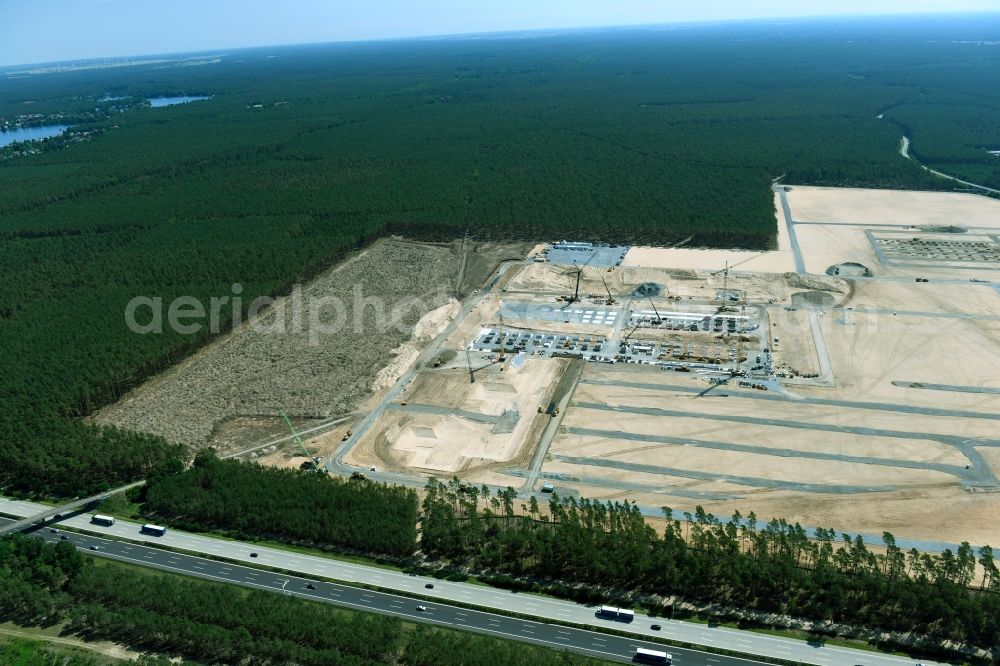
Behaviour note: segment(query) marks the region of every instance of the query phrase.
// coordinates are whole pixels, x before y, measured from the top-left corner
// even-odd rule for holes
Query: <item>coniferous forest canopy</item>
[[[191,530],[224,530],[245,538],[264,538],[351,550],[403,562],[420,562],[483,574],[485,580],[499,586],[540,591],[594,603],[607,602],[609,595],[648,595],[651,599],[675,597],[696,602],[904,632],[989,648],[1000,643],[1000,575],[991,546],[973,547],[966,543],[937,555],[900,548],[891,534],[884,532],[881,553],[869,549],[864,540],[821,528],[813,532],[778,519],[760,523],[753,514],[724,521],[699,509],[682,522],[665,507],[666,526],[662,533],[652,528],[635,504],[552,497],[544,507],[533,498],[521,504],[513,487],[492,493],[489,488],[430,479],[425,489],[418,554],[415,529],[417,497],[411,489],[363,481],[343,481],[310,472],[265,468],[258,464],[218,459],[211,451],[202,451],[188,471],[151,479],[141,513],[151,519]]]
[[[78,143],[53,140],[36,155],[0,150],[0,481],[3,490],[69,497],[174,467],[189,454],[154,437],[91,426],[81,419],[204,343],[208,335],[135,335],[124,324],[125,304],[134,296],[211,298],[243,284],[244,302],[279,291],[380,235],[399,232],[417,238],[559,238],[760,248],[773,244],[776,230],[770,181],[782,174],[789,183],[951,189],[897,154],[901,134],[912,136],[914,155],[938,169],[997,187],[1000,162],[986,150],[1000,150],[1000,78],[999,17],[971,17],[768,24],[764,23],[556,33],[522,38],[408,41],[260,49],[221,54],[217,62],[185,66],[141,66],[0,77],[0,117],[36,123],[58,113],[92,134]],[[156,110],[137,103],[147,95],[212,94],[212,100]],[[109,95],[132,101],[99,101]]]
[[[491,494],[487,487],[462,486],[456,479],[446,484],[430,479],[424,501],[420,549],[427,557],[447,560],[460,567],[493,571],[492,583],[554,593],[594,603],[607,603],[608,590],[644,593],[727,607],[788,614],[793,617],[904,632],[988,648],[1000,644],[1000,576],[991,547],[973,548],[968,543],[936,555],[900,548],[891,534],[883,533],[883,552],[872,552],[860,536],[853,537],[820,527],[813,533],[780,519],[760,523],[753,513],[723,521],[699,508],[682,521],[665,507],[666,525],[662,534],[650,527],[636,504],[553,497],[545,508],[532,498],[527,505],[519,503],[513,487]],[[670,606],[652,611],[673,613]],[[548,586],[530,583],[550,580]]]
[[[250,591],[230,585],[149,572],[113,562],[98,562],[81,555],[70,543],[46,544],[38,539],[17,536],[0,539],[0,617],[25,626],[64,626],[64,631],[93,639],[108,640],[139,650],[180,657],[188,664],[338,664],[360,666],[393,663],[411,666],[439,665],[542,666],[572,664],[596,665],[608,662],[516,642],[422,625],[405,630],[400,618],[355,612],[259,590]],[[164,660],[143,660],[143,666],[168,662]],[[62,659],[38,663],[64,664]]]
[[[182,473],[157,477],[148,485],[143,510],[149,516],[183,528],[224,530],[242,538],[268,537],[337,547],[397,557],[409,556],[415,549],[418,500],[415,491],[401,486],[352,481],[296,470],[263,467],[255,463],[218,459],[210,449],[198,453],[191,467]]]

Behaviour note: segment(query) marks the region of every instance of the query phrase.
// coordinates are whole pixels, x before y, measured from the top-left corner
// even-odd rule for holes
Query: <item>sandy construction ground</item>
[[[741,271],[780,273],[794,270],[795,264],[779,198],[775,194],[775,207],[777,219],[777,249],[766,252],[751,252],[740,250],[727,250],[684,248],[631,247],[622,263],[623,267],[643,267],[718,271],[728,262],[731,268]]]
[[[1000,316],[1000,294],[991,284],[981,283],[960,284],[938,283],[926,283],[919,286],[915,283],[890,281],[858,281],[854,286],[851,297],[840,302],[846,307],[878,309],[888,312],[897,311],[922,312],[937,314],[945,313],[964,314],[974,316]]]
[[[1000,228],[1000,201],[973,194],[955,193],[792,186],[787,194],[794,220],[798,222],[817,222],[880,225],[918,226],[923,225],[957,225],[968,227]]]
[[[892,250],[882,247],[886,254],[880,258],[873,244],[873,239],[900,240],[919,238],[921,242],[963,246],[976,242],[991,244],[1000,226],[1000,201],[972,194],[807,187],[795,186],[787,194],[795,225],[794,230],[801,249],[806,270],[812,273],[822,273],[832,266],[844,262],[856,262],[868,267],[875,276],[924,277],[934,280],[968,281],[972,278],[1000,281],[1000,265],[996,262],[954,261],[930,255],[892,256]],[[957,228],[961,233],[939,233],[947,228]]]
[[[579,302],[564,306],[578,279],[571,267],[532,262],[510,267],[417,370],[413,361],[462,309],[454,295],[471,294],[501,258],[531,249],[527,244],[487,254],[463,251],[461,245],[377,244],[319,281],[315,289],[335,293],[362,279],[396,297],[425,294],[437,282],[451,285],[400,333],[335,340],[317,351],[291,339],[276,345],[238,332],[102,413],[103,421],[158,432],[196,443],[244,440],[268,427],[285,434],[274,412],[280,406],[302,422],[351,410],[361,413],[387,403],[343,459],[349,465],[422,477],[460,475],[471,483],[534,489],[549,480],[564,495],[634,500],[651,512],[664,505],[691,511],[697,504],[723,517],[735,511],[878,535],[885,529],[907,539],[1000,544],[1000,263],[989,258],[1000,221],[1000,203],[974,195],[793,187],[787,194],[805,273],[797,274],[794,247],[777,196],[778,250],[762,253],[674,248],[631,248],[621,267],[582,269]],[[481,330],[498,329],[606,337],[603,361],[610,361],[623,341],[667,341],[711,351],[703,363],[666,371],[653,364],[588,362],[576,382],[578,361],[529,354],[515,365],[470,348]],[[714,315],[725,302],[729,313],[740,312],[731,298],[743,298],[759,326],[742,341],[748,376],[724,378],[734,337],[714,331],[640,328],[629,338],[631,313]],[[357,419],[308,443],[311,449],[331,451]],[[870,268],[869,278],[827,275],[829,266],[854,261]],[[982,261],[956,262],[976,242]],[[281,451],[264,459],[275,464],[297,464]],[[939,232],[952,224],[971,228],[969,234]],[[773,374],[768,377],[766,349],[773,350]]]
[[[971,404],[991,404],[996,407],[999,396],[970,392],[945,392],[903,388],[893,385],[894,381],[952,385],[964,387],[1000,387],[1000,351],[997,343],[1000,338],[1000,321],[986,321],[925,317],[917,315],[894,315],[890,313],[855,315],[850,326],[837,325],[831,318],[824,319],[823,329],[839,388],[857,397],[898,401],[905,396],[914,402],[927,403],[942,407],[965,407]]]
[[[917,541],[999,543],[1000,469],[1000,293],[995,282],[976,281],[1000,277],[1000,263],[988,258],[963,262],[947,258],[978,242],[989,258],[1000,219],[1000,202],[975,195],[792,187],[788,198],[807,275],[769,275],[761,271],[792,271],[794,262],[782,265],[780,252],[738,264],[727,282],[767,309],[766,343],[774,348],[775,369],[792,369],[807,376],[829,363],[829,382],[800,377],[764,392],[710,384],[705,377],[644,367],[588,365],[543,466],[543,474],[563,492],[610,499],[631,498],[646,507],[669,506],[690,510],[698,504],[719,515],[753,511],[761,518],[781,517],[808,525],[879,534],[885,529]],[[687,299],[706,300],[721,287],[709,264],[735,259],[723,253],[636,248],[608,281],[624,291],[639,281],[667,282]],[[873,278],[825,281],[820,275],[841,262],[857,262],[870,268]],[[886,242],[877,253],[872,239],[901,240],[903,248]],[[968,233],[940,233],[940,227],[968,227]]]
[[[626,497],[648,507],[669,506],[690,510],[698,504],[719,515],[755,511],[761,518],[782,517],[808,524],[879,533],[885,529],[909,538],[997,543],[1000,530],[989,518],[1000,505],[1000,493],[982,493],[961,478],[971,460],[951,442],[961,439],[996,438],[997,420],[908,413],[790,400],[765,400],[758,392],[719,387],[700,395],[709,385],[697,377],[651,369],[589,366],[544,465],[544,474],[567,493],[611,499]],[[855,390],[815,390],[808,393],[858,403]],[[1000,471],[1000,448],[976,448],[994,472]],[[978,412],[997,415],[998,397],[979,396]],[[908,400],[927,405],[941,404],[933,395]],[[961,513],[945,519],[948,507],[961,507]],[[793,484],[812,485],[808,491]]]
[[[809,273],[824,274],[830,266],[845,262],[856,262],[870,268],[874,275],[884,275],[887,269],[881,265],[873,248],[861,227],[844,227],[828,225],[796,225],[795,231],[804,255],[805,268]]]
[[[420,372],[398,402],[385,411],[344,460],[349,464],[388,470],[415,470],[438,475],[491,467],[498,464],[524,463],[531,447],[550,417],[538,412],[538,408],[547,409],[554,386],[566,361],[527,358],[519,369],[511,364],[492,364],[479,353],[468,356],[477,380],[472,384],[467,367],[452,367]],[[451,365],[466,364],[466,354],[459,354]]]

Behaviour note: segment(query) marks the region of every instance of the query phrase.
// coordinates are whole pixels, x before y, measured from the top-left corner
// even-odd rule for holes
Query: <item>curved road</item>
[[[996,194],[1000,194],[1000,190],[969,182],[933,169],[923,164],[913,156],[909,152],[911,142],[909,138],[904,135],[901,140],[900,147],[900,155],[907,159],[915,162],[924,170],[937,176],[968,186]]]

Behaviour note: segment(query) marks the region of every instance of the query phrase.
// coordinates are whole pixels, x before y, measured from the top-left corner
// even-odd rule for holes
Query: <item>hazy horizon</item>
[[[502,8],[488,7],[465,13],[455,0],[426,0],[419,8],[400,0],[373,0],[362,7],[333,7],[320,0],[296,0],[279,8],[263,0],[221,0],[208,8],[192,0],[134,3],[123,0],[17,0],[0,8],[0,18],[10,29],[0,48],[0,68],[71,61],[109,59],[311,44],[440,38],[480,34],[763,21],[801,21],[844,18],[894,18],[1000,12],[994,0],[959,0],[949,3],[938,0],[845,0],[832,7],[820,1],[775,0],[764,9],[733,8],[721,0],[706,0],[694,8],[649,0],[632,0],[610,9],[599,0],[553,0],[540,9],[527,0],[511,0]],[[37,25],[45,23],[49,38],[38,40]]]

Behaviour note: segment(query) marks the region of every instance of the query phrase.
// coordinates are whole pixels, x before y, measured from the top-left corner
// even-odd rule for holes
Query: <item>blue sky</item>
[[[208,50],[264,45],[354,40],[544,28],[559,28],[775,17],[1000,10],[999,0],[685,0],[0,0],[0,66],[60,60]]]

